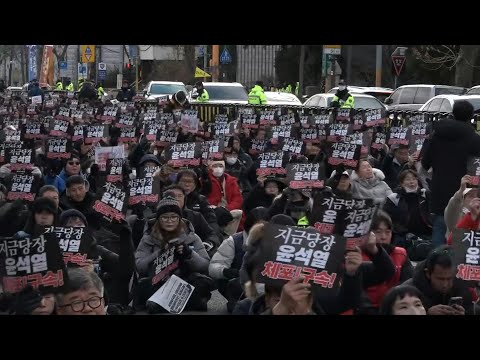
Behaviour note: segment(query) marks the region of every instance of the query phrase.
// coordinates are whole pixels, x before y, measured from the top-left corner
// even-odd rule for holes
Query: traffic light
[[[129,60],[129,62],[127,64],[127,69],[130,70],[132,69],[133,65],[131,62],[131,60]]]

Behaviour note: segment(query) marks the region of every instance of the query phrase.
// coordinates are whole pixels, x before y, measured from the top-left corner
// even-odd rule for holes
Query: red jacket
[[[461,218],[457,224],[456,228],[461,229],[471,230],[475,230],[475,231],[479,228],[480,222],[480,217],[475,221],[471,218],[471,213],[467,213],[463,218]],[[447,241],[447,244],[451,246],[452,244],[452,234],[451,232]]]
[[[227,204],[226,208],[231,211],[232,210],[242,210],[243,206],[243,198],[236,178],[227,174],[224,174],[225,184],[225,188]],[[223,188],[223,180],[220,180],[216,177],[209,173],[209,177],[212,185],[212,189],[208,197],[208,200],[211,205],[218,206],[222,199],[224,191]]]
[[[400,247],[395,247],[390,254],[390,256],[395,266],[396,271],[394,277],[388,281],[378,285],[372,286],[367,289],[367,293],[370,300],[373,306],[378,308],[382,302],[385,295],[390,289],[400,284],[400,278],[403,266],[404,266],[407,260],[407,253],[405,249]],[[371,261],[370,257],[366,254],[362,253],[363,261]]]

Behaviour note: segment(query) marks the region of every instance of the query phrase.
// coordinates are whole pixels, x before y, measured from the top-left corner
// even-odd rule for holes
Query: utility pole
[[[11,45],[10,52],[10,60],[9,65],[10,63],[9,72],[9,81],[8,83],[10,87],[12,84],[12,77],[13,63],[14,49],[14,45]]]
[[[382,57],[383,49],[382,45],[376,45],[376,77],[375,86],[377,87],[381,87],[382,79]]]
[[[347,74],[346,75],[346,79],[347,85],[351,84],[351,78],[352,60],[352,54],[353,48],[352,50],[352,45],[347,45],[347,63],[346,70]]]
[[[208,45],[206,45],[204,46],[203,61],[203,71],[206,72],[207,66],[207,55]],[[205,83],[207,79],[205,75],[203,80]]]
[[[298,95],[297,95],[299,98],[301,100],[303,96],[303,90],[304,72],[305,52],[305,45],[301,45],[300,59],[299,70],[299,88]]]
[[[213,82],[217,82],[219,77],[219,61],[220,53],[219,48],[220,50],[220,45],[212,45],[212,54],[211,67],[213,68],[212,73],[212,80]]]

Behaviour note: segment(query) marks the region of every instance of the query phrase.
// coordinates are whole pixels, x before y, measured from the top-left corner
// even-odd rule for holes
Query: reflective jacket
[[[202,93],[197,97],[197,101],[200,102],[208,102],[209,100],[209,95],[206,89],[203,89]]]
[[[334,102],[335,103],[338,103],[340,108],[354,108],[355,104],[355,100],[353,96],[351,94],[347,99],[347,100],[340,99],[339,97],[335,95],[332,100],[332,106]]]
[[[59,80],[56,84],[56,86],[55,90],[63,90],[63,83],[60,81]]]
[[[258,105],[263,105],[267,103],[267,99],[265,94],[263,88],[258,85],[255,85],[255,86],[250,92],[248,96],[248,102],[249,104]]]

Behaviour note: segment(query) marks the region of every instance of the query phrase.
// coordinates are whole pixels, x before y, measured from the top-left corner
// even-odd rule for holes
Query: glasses
[[[76,162],[70,161],[67,163],[72,166],[73,165],[80,165],[80,162]]]
[[[95,296],[85,301],[78,300],[71,303],[60,306],[58,307],[63,308],[69,306],[70,306],[73,312],[82,312],[84,309],[86,303],[91,309],[95,309],[101,306],[103,298],[104,297]]]
[[[168,216],[162,215],[161,217],[160,215],[160,220],[164,222],[175,222],[179,220],[179,216],[178,215],[172,216]]]

